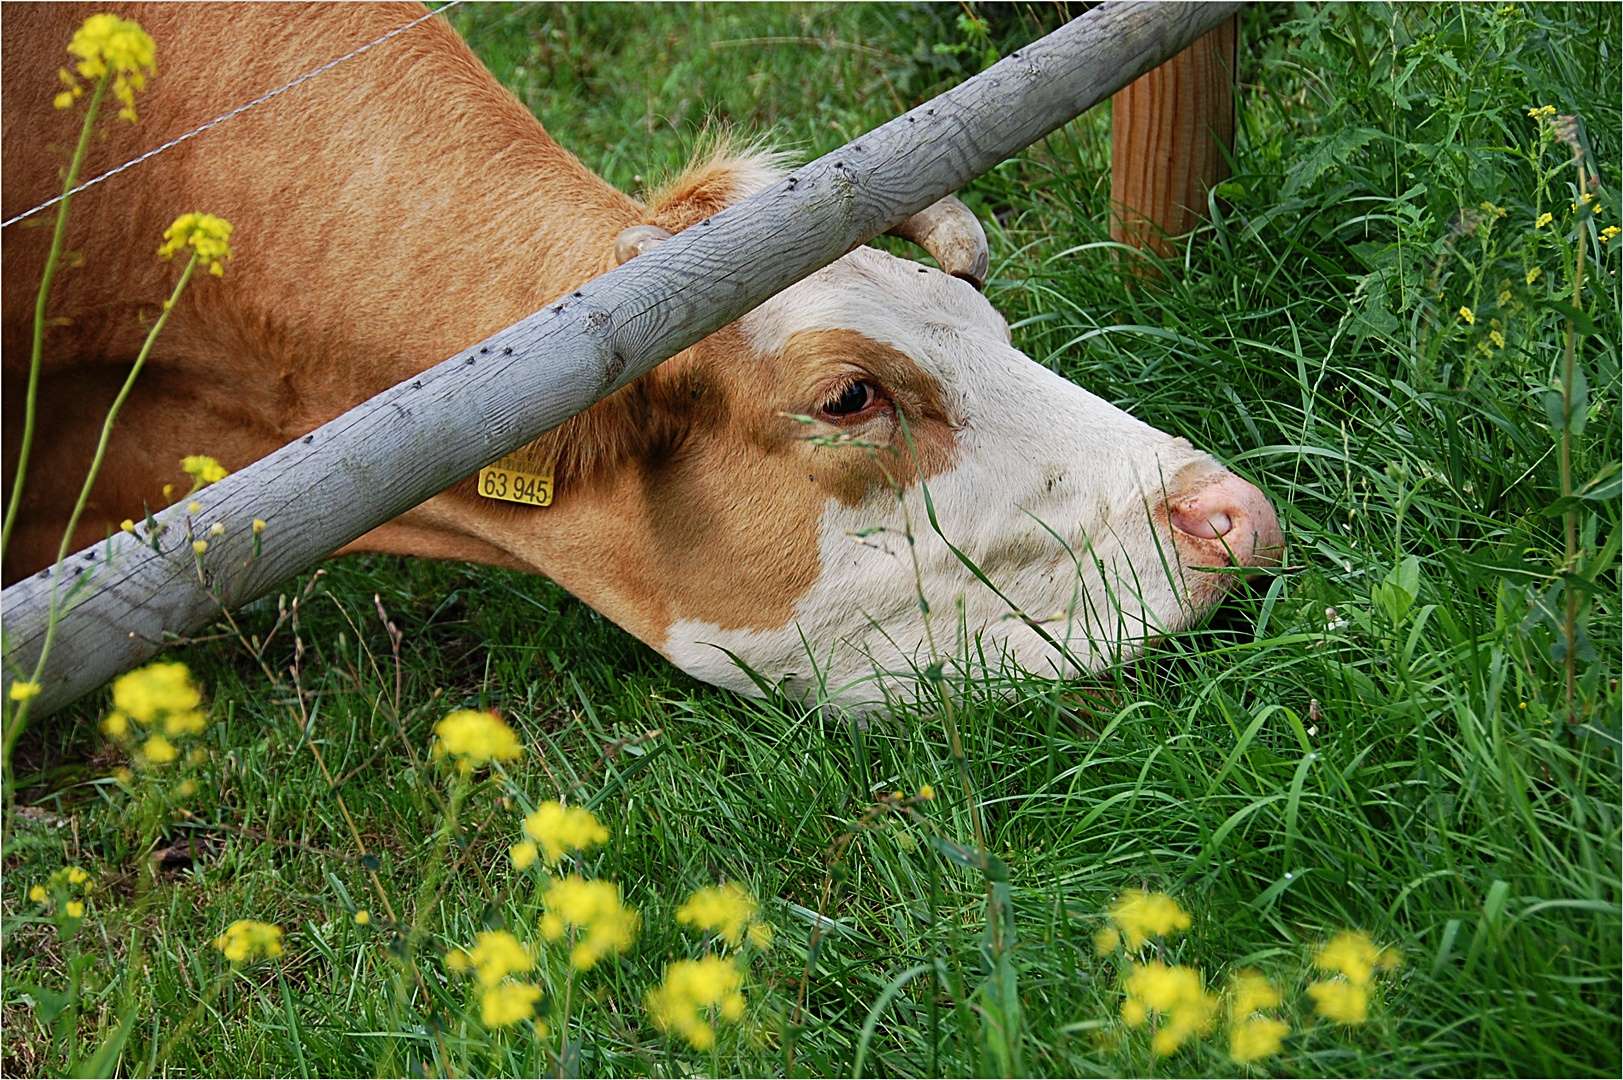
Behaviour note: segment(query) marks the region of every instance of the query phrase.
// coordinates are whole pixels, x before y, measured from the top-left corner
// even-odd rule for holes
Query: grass
[[[1619,11],[1603,6],[1254,7],[1245,17],[1236,171],[1156,283],[1131,284],[1107,238],[1108,116],[1100,109],[994,171],[966,192],[993,233],[992,299],[1014,322],[1016,345],[1098,394],[1215,452],[1274,498],[1291,544],[1287,564],[1198,630],[1087,681],[1016,681],[1007,700],[971,684],[955,717],[993,858],[980,859],[939,706],[901,703],[863,728],[780,701],[752,702],[694,683],[553,585],[510,572],[373,557],[342,559],[287,589],[303,601],[265,649],[274,684],[229,634],[210,634],[175,651],[207,687],[213,716],[199,794],[158,818],[107,776],[118,760],[96,733],[100,701],[58,716],[23,739],[5,883],[4,1071],[110,1070],[94,1053],[115,1039],[123,1071],[216,1074],[545,1071],[558,1041],[482,1033],[437,957],[486,925],[534,923],[531,887],[505,863],[521,810],[497,785],[479,788],[445,828],[450,778],[426,758],[432,724],[455,705],[499,708],[530,748],[507,790],[532,801],[563,796],[596,808],[614,838],[587,862],[644,914],[636,950],[580,979],[564,1066],[581,1074],[1187,1074],[1234,1073],[1218,1037],[1161,1061],[1119,1023],[1119,970],[1090,944],[1104,906],[1127,887],[1167,889],[1195,914],[1165,955],[1219,977],[1252,964],[1282,984],[1293,1034],[1272,1068],[1295,1075],[1616,1075],[1620,1066],[1618,471],[1619,242],[1598,232],[1619,219]],[[1062,16],[1052,7],[997,9],[985,35],[947,9],[914,6],[497,7],[462,8],[452,19],[490,66],[587,163],[628,189],[676,167],[707,119],[819,154],[973,71],[990,43],[1009,48]],[[669,958],[695,954],[671,914],[690,889],[731,878],[760,895],[778,943],[752,963],[750,1023],[705,1055],[678,1048],[649,1029],[639,1004]],[[1404,951],[1362,1028],[1314,1021],[1302,995],[1311,947],[1346,926]],[[70,941],[23,894],[65,862],[90,867],[104,883]],[[239,916],[286,927],[287,955],[223,980],[209,940]],[[1580,117],[1601,211],[1578,215],[1571,152],[1526,111],[1544,103]],[[397,961],[372,877],[401,917],[430,935],[410,979]],[[1585,394],[1573,418],[1557,396],[1569,328]],[[916,815],[870,811],[885,791],[937,788]],[[270,636],[279,607],[267,599],[238,615],[245,634]],[[164,859],[154,885],[143,887],[141,838],[156,830]],[[1562,499],[1559,429],[1568,428],[1574,496]],[[73,969],[83,1003],[55,1014]],[[1578,243],[1588,268],[1572,305]]]

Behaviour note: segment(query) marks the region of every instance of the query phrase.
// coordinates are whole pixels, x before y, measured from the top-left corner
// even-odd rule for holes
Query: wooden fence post
[[[1112,97],[1112,239],[1165,256],[1171,252],[1170,238],[1189,231],[1203,218],[1207,192],[1229,174],[1225,153],[1232,148],[1234,132],[1234,67],[1236,59],[1237,17],[1228,19],[1167,62],[1140,77]]]

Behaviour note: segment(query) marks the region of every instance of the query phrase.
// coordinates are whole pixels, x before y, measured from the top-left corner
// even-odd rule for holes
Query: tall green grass
[[[131,1018],[121,1069],[229,1074],[437,1069],[512,1074],[547,1066],[524,1038],[490,1039],[455,1021],[461,997],[427,948],[421,990],[402,984],[382,927],[355,927],[350,911],[375,904],[368,871],[442,949],[526,911],[505,861],[518,811],[480,796],[449,851],[437,843],[447,784],[422,751],[448,707],[487,704],[509,716],[531,749],[514,782],[536,800],[564,794],[595,807],[615,834],[592,865],[644,912],[637,950],[585,981],[572,1064],[581,1073],[1196,1075],[1233,1072],[1218,1038],[1161,1061],[1118,1023],[1119,972],[1092,952],[1099,911],[1126,887],[1170,890],[1196,917],[1167,955],[1215,978],[1249,964],[1282,983],[1294,1032],[1273,1070],[1296,1075],[1616,1075],[1620,1065],[1618,471],[1619,242],[1599,234],[1619,217],[1619,13],[1610,6],[1255,7],[1245,15],[1235,173],[1212,197],[1210,220],[1145,282],[1108,241],[1108,116],[1100,109],[994,171],[966,192],[993,234],[992,298],[1027,353],[1152,424],[1211,450],[1273,497],[1291,542],[1287,562],[1200,629],[1090,680],[967,686],[956,715],[968,778],[985,811],[989,853],[979,856],[939,705],[902,702],[864,727],[782,701],[751,702],[694,683],[552,585],[509,572],[372,557],[343,559],[296,586],[306,722],[229,635],[205,635],[177,651],[208,688],[214,716],[201,794],[161,832],[165,864],[154,892],[132,899],[144,852],[95,727],[98,702],[40,725],[23,740],[5,890],[4,1070],[61,1072]],[[992,10],[986,28],[928,6],[494,6],[460,9],[453,20],[496,74],[590,165],[628,189],[679,166],[701,125],[718,120],[816,155],[936,91],[1063,15],[1046,5]],[[670,912],[690,889],[730,877],[750,884],[779,932],[751,982],[751,1033],[725,1036],[714,1056],[674,1048],[643,1021],[640,997],[684,946]],[[1362,1029],[1315,1023],[1301,995],[1312,946],[1350,925],[1405,953]],[[219,964],[207,941],[238,916],[281,923],[290,945],[274,976],[252,968],[197,1010]],[[66,861],[93,867],[105,882],[77,938],[65,946],[22,893]],[[1601,211],[1579,217],[1572,152],[1526,111],[1547,104],[1578,117]],[[84,955],[84,1004],[71,1031],[46,1017],[73,953]],[[1570,326],[1586,396],[1575,419],[1557,398]],[[889,790],[938,789],[919,819],[868,810]],[[268,599],[238,616],[246,633],[270,636],[278,607]],[[284,622],[266,652],[275,672],[294,662],[293,628]],[[1574,495],[1562,499],[1559,429],[1568,429]],[[1572,282],[1578,244],[1588,253],[1577,308]],[[338,796],[372,855],[361,859]],[[398,659],[377,605],[400,630]]]

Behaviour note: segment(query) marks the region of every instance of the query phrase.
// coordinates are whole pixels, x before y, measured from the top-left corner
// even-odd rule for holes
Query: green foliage
[[[1210,625],[1095,678],[1064,684],[988,674],[963,689],[957,758],[938,702],[901,703],[863,727],[780,701],[751,702],[694,683],[551,584],[508,572],[372,557],[345,558],[299,586],[305,720],[228,635],[181,648],[214,704],[199,794],[158,830],[163,866],[142,905],[128,902],[145,857],[88,704],[23,739],[6,890],[5,1072],[56,1072],[105,1050],[95,1069],[233,1074],[438,1069],[440,1034],[465,1072],[520,1073],[544,1067],[529,1041],[450,1028],[462,992],[426,962],[422,989],[403,983],[386,926],[355,927],[350,913],[373,903],[368,873],[442,946],[519,912],[506,859],[519,811],[489,801],[464,807],[455,844],[438,847],[445,784],[425,761],[431,726],[454,706],[498,707],[531,748],[521,787],[591,805],[615,834],[593,862],[645,915],[638,948],[583,984],[570,1060],[581,1074],[1231,1074],[1220,1038],[1153,1060],[1144,1034],[1121,1027],[1119,974],[1091,945],[1103,908],[1127,887],[1166,888],[1195,915],[1167,959],[1220,976],[1253,965],[1281,983],[1292,1032],[1277,1071],[1298,1075],[1616,1075],[1619,1063],[1619,337],[1619,194],[1619,12],[1607,6],[1302,5],[1247,10],[1235,171],[1156,282],[1131,282],[1108,235],[1108,115],[1088,115],[971,186],[993,240],[992,297],[1027,353],[1152,424],[1208,448],[1274,498],[1291,543],[1287,566],[1229,604]],[[487,5],[452,16],[487,64],[587,163],[628,189],[678,167],[707,120],[819,154],[972,71],[1063,12],[1033,7]],[[712,1055],[678,1050],[649,1030],[637,1003],[683,944],[669,910],[691,888],[730,878],[749,884],[778,933],[751,989],[754,1035],[725,1034]],[[1403,950],[1364,1027],[1343,1030],[1310,1017],[1302,956],[1345,926]],[[156,1055],[214,978],[208,940],[241,916],[287,928],[283,979],[236,977],[161,1061]],[[71,946],[90,960],[68,1029],[69,950],[22,892],[70,861],[106,880]],[[238,615],[278,673],[295,661],[293,638],[272,597]],[[1570,151],[1529,108],[1576,115],[1600,211],[1569,211],[1580,191]],[[916,815],[874,812],[888,791],[939,791]],[[989,852],[977,851],[958,762],[984,806]],[[1581,381],[1559,393],[1569,325]],[[1557,460],[1564,435],[1572,456],[1571,494],[1563,499]],[[1562,674],[1569,649],[1579,660],[1570,703]],[[373,596],[401,632],[398,661]],[[1588,262],[1574,301],[1577,245]],[[372,854],[357,854],[346,811]]]

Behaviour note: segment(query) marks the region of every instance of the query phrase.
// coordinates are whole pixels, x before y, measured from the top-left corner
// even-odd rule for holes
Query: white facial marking
[[[687,619],[670,626],[664,651],[697,678],[750,694],[759,692],[727,652],[795,696],[821,696],[858,709],[883,699],[881,682],[910,677],[936,661],[997,671],[1006,660],[1031,673],[1062,678],[1134,651],[1146,637],[1187,626],[1218,590],[1203,574],[1183,569],[1173,543],[1152,516],[1179,470],[1211,461],[1184,441],[1157,431],[1027,358],[1010,345],[1007,323],[974,288],[939,272],[862,247],[756,309],[742,324],[759,352],[776,356],[795,332],[850,329],[902,351],[939,383],[947,412],[957,425],[955,464],[926,482],[942,533],[931,527],[924,492],[915,481],[899,501],[894,491],[878,490],[854,507],[830,498],[821,515],[819,574],[788,625],[769,631],[729,630]],[[954,554],[955,546],[996,586],[990,589]]]

